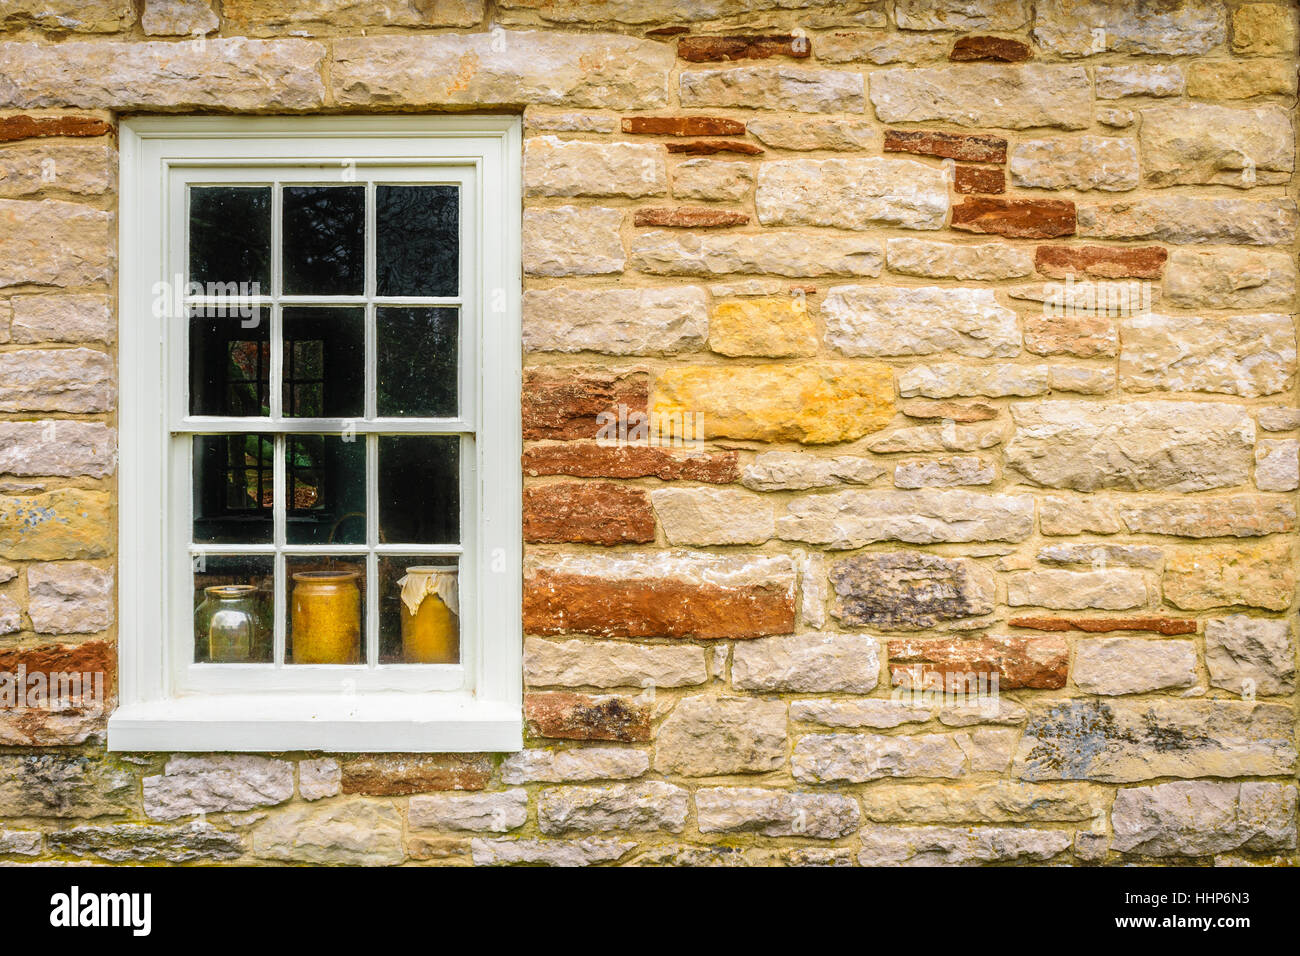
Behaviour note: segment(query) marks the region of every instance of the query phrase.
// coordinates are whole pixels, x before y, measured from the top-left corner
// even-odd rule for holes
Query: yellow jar
[[[292,598],[292,661],[298,664],[354,664],[360,662],[361,640],[361,599],[357,572],[321,571],[293,573],[294,586]]]
[[[454,568],[431,566],[408,567],[406,574],[398,583],[402,590],[401,630],[403,646],[403,660],[407,663],[456,663],[459,659],[457,572]]]

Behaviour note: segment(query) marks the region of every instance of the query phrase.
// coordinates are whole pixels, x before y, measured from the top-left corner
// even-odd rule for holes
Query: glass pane
[[[459,187],[452,185],[426,186],[380,186],[376,190],[377,293],[382,296],[454,296],[458,294],[459,244]]]
[[[364,290],[364,222],[365,188],[361,186],[285,186],[283,190],[283,285],[285,294],[361,294]]]
[[[380,633],[379,650],[381,663],[458,663],[460,618],[457,565],[455,558],[431,558],[427,556],[397,556],[381,555],[378,560]]]
[[[379,416],[432,417],[454,417],[458,411],[458,310],[446,308],[378,308],[377,313],[378,394],[377,411]]]
[[[283,315],[282,406],[285,417],[313,417],[354,418],[364,416],[365,358],[364,310],[359,308],[285,308]]]
[[[272,661],[274,638],[273,615],[274,567],[271,555],[233,556],[201,555],[193,556],[195,641],[194,658],[196,662],[237,663],[264,663]]]
[[[189,239],[190,281],[203,284],[205,294],[245,295],[270,294],[271,190],[268,186],[249,187],[220,186],[216,187],[191,187],[189,191]],[[210,283],[222,285],[222,289],[208,289]]]
[[[364,654],[366,571],[365,558],[360,556],[339,557],[290,557],[286,559],[289,619],[287,624],[285,661],[292,664],[356,664],[362,662]]]
[[[363,436],[292,435],[285,438],[287,509],[286,541],[291,544],[358,544],[366,541],[365,493],[366,447]]]
[[[252,310],[248,316],[236,314],[214,315],[210,312],[192,312],[189,321],[189,340],[190,414],[237,417],[269,417],[270,333],[269,313],[265,310]]]
[[[459,472],[459,438],[454,436],[431,437],[379,437],[378,481],[380,540],[392,544],[458,543],[460,539]]]
[[[274,448],[272,436],[263,434],[236,434],[230,435],[196,436],[192,442],[193,499],[193,539],[195,543],[269,543],[272,539],[273,456]]]

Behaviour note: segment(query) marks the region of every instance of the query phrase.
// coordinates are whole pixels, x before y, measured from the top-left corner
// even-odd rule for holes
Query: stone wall
[[[1300,480],[1300,413],[1296,407],[1295,5],[1289,2],[957,0],[4,0],[0,13],[0,670],[115,672],[115,325],[115,122],[123,112],[524,111],[525,752],[509,755],[108,755],[94,715],[0,712],[0,858],[129,862],[898,864],[961,863],[1296,862],[1295,494]],[[700,426],[698,446],[597,442],[601,411],[632,420],[647,412]],[[904,698],[947,674],[998,678],[997,706]]]

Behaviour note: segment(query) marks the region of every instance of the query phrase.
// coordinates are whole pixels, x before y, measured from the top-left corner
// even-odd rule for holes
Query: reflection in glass
[[[458,410],[458,310],[450,308],[378,308],[376,330],[378,379],[377,412],[379,416],[434,417],[456,417]]]
[[[460,615],[457,562],[455,558],[381,555],[378,562],[379,583],[380,659],[381,663],[455,663],[459,661]]]
[[[363,630],[365,599],[365,562],[363,557],[292,557],[287,559],[289,621],[286,639],[286,661],[295,664],[357,664],[363,660]]]
[[[287,506],[286,540],[291,544],[356,544],[365,542],[366,524],[365,512],[366,448],[364,438],[353,436],[292,435],[285,438],[285,455]]]
[[[272,540],[273,464],[273,437],[265,434],[196,435],[192,441],[193,501],[193,540],[197,543],[268,543]]]
[[[262,308],[247,318],[236,316],[206,316],[192,311],[189,321],[189,363],[190,393],[189,414],[194,415],[237,417],[269,417],[270,333],[269,313]]]
[[[459,438],[452,436],[418,437],[394,437],[380,436],[379,441],[378,483],[380,540],[396,544],[435,544],[458,543],[460,539],[459,518]]]
[[[454,296],[458,294],[459,246],[459,187],[452,185],[420,186],[394,186],[378,185],[376,189],[376,213],[377,293],[382,296]]]
[[[285,308],[283,315],[282,406],[285,417],[313,417],[356,418],[364,415],[365,349],[364,310],[359,308]]]
[[[268,186],[248,187],[226,186],[194,187],[189,189],[189,281],[201,283],[207,295],[260,294],[249,287],[254,283],[258,284],[261,295],[270,293],[271,190]],[[208,290],[209,283],[220,284],[224,289]],[[243,289],[231,289],[228,284],[243,285]]]
[[[284,293],[294,295],[361,294],[364,290],[364,229],[365,189],[361,186],[284,186],[283,191],[282,278]]]
[[[273,649],[272,598],[274,578],[272,557],[268,555],[236,556],[216,556],[203,554],[194,557],[195,642],[194,657],[195,662],[239,663],[272,661]]]

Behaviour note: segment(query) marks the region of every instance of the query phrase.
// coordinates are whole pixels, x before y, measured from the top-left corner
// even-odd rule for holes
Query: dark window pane
[[[380,437],[379,442],[378,481],[380,540],[394,544],[435,544],[458,543],[460,539],[459,458],[459,438],[452,436],[431,437]]]
[[[190,187],[189,236],[190,281],[202,283],[209,294],[257,294],[247,284],[258,283],[261,295],[270,293],[271,187],[221,187]],[[220,283],[226,288],[208,291],[208,283]],[[231,284],[246,286],[242,289],[225,286]]]
[[[274,591],[273,557],[266,555],[216,556],[200,555],[193,557],[195,617],[195,662],[243,663],[268,662],[272,660],[274,637],[272,596]]]
[[[364,222],[365,188],[360,186],[286,186],[283,190],[283,281],[285,294],[361,294],[364,290]]]
[[[247,319],[241,316],[209,317],[192,312],[189,323],[190,414],[235,417],[269,417],[270,328],[268,311],[258,310]]]
[[[197,543],[269,543],[272,539],[273,441],[271,435],[235,434],[194,437],[192,445],[193,493],[193,540]]]
[[[288,497],[286,539],[290,544],[365,543],[365,496],[366,446],[361,436],[287,436],[285,443],[286,487]]]
[[[454,417],[458,410],[458,311],[454,309],[410,308],[379,308],[377,312],[378,391],[377,410],[379,416],[435,417]]]
[[[380,555],[378,559],[379,597],[379,663],[456,663],[459,659],[459,624],[460,610],[457,559],[423,556]]]
[[[364,415],[365,348],[364,310],[348,308],[286,308],[283,317],[283,379],[282,406],[285,417],[319,417],[352,418]]]
[[[450,185],[428,186],[380,186],[376,190],[377,293],[388,296],[454,296],[458,294],[459,244],[459,187]]]
[[[286,560],[289,618],[286,629],[286,662],[292,664],[356,664],[362,662],[364,656],[366,561],[360,556],[312,557],[291,557]]]

